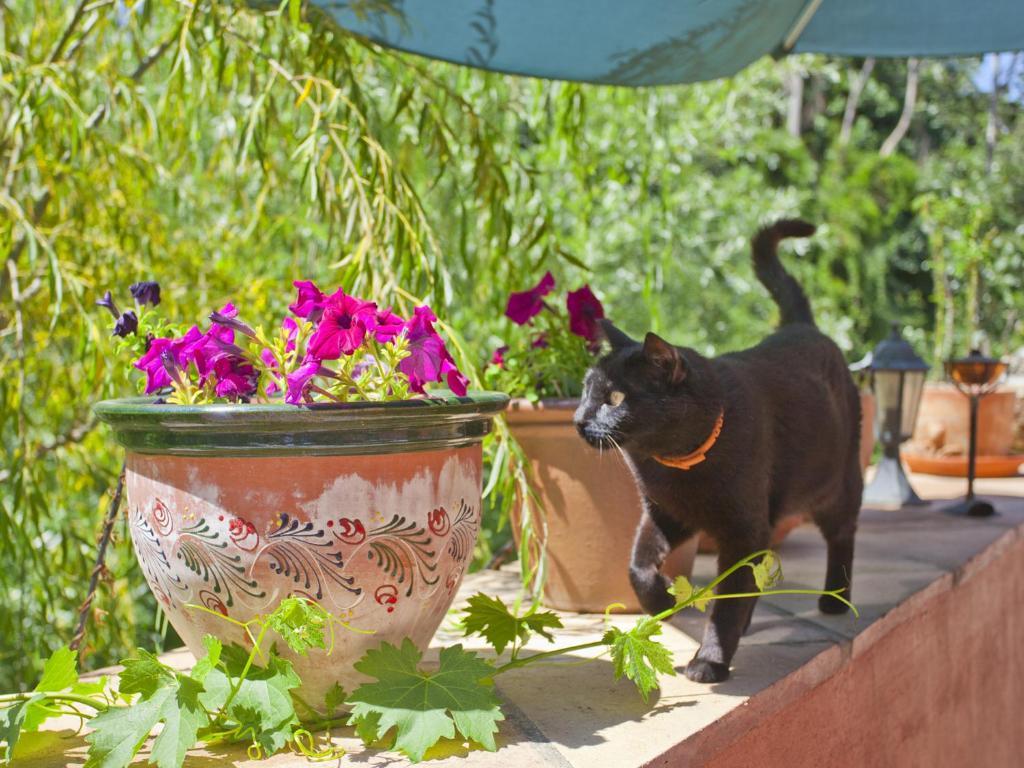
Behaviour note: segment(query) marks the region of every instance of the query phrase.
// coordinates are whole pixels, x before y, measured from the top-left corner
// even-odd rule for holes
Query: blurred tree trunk
[[[846,145],[849,141],[855,121],[858,105],[864,89],[875,65],[875,57],[868,57],[863,62],[858,75],[854,79],[851,75],[851,84],[845,107],[839,138],[840,145]]]
[[[910,126],[916,102],[919,77],[919,59],[912,58],[907,61],[907,77],[905,95],[903,108],[897,124],[890,135],[884,141],[880,149],[880,156],[889,157],[897,148],[900,142],[906,134]]]
[[[800,72],[794,71],[787,74],[785,80],[785,89],[787,96],[787,114],[786,127],[789,134],[796,138],[800,138],[803,120],[803,99],[804,81],[803,76]]]

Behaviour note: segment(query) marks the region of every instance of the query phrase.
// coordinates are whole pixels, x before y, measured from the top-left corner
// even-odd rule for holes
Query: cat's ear
[[[687,374],[686,362],[679,350],[668,342],[652,332],[648,332],[645,338],[643,346],[643,354],[650,362],[665,372],[671,385],[677,385],[685,379]]]
[[[618,350],[623,348],[637,346],[638,342],[631,338],[626,334],[620,330],[609,320],[603,318],[598,321],[604,338],[608,341],[613,350]]]

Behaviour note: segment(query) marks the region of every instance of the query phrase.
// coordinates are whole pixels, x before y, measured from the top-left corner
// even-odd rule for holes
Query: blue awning
[[[376,0],[372,5],[323,0],[311,2],[342,27],[386,46],[456,63],[502,72],[556,79],[635,86],[691,82],[730,76],[762,56],[806,52],[878,57],[949,56],[1024,49],[1024,0],[697,0]]]

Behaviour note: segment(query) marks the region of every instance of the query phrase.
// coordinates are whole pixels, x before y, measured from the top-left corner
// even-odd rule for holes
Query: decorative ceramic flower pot
[[[544,592],[546,604],[557,609],[582,612],[603,612],[610,603],[623,603],[631,613],[641,611],[628,576],[632,544],[642,509],[635,481],[622,456],[615,450],[598,451],[585,443],[578,435],[572,420],[578,401],[543,401],[536,405],[523,400],[512,401],[507,416],[510,430],[525,452],[532,466],[535,486],[545,511],[548,575]],[[678,546],[662,570],[671,577],[691,574],[696,548],[696,537]]]
[[[472,556],[480,521],[481,441],[508,397],[495,393],[470,393],[467,397],[298,408],[286,405],[157,405],[143,398],[104,401],[95,406],[98,417],[112,426],[117,439],[127,450],[127,510],[133,546],[143,573],[175,629],[192,652],[202,655],[202,636],[212,633],[226,642],[244,642],[240,629],[190,605],[199,605],[241,621],[272,611],[279,601],[294,594],[308,597],[365,634],[338,630],[331,655],[313,650],[308,657],[291,656],[308,702],[323,702],[323,695],[336,681],[350,692],[360,679],[351,667],[368,648],[407,637],[425,648],[446,612]]]

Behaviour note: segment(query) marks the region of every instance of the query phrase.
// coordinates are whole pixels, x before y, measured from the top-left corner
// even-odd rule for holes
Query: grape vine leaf
[[[22,730],[28,711],[46,697],[41,693],[33,696],[26,700],[20,701],[0,711],[0,743],[7,742],[6,752],[0,751],[0,759],[13,760],[15,748]]]
[[[267,619],[267,626],[276,631],[293,651],[305,656],[310,648],[326,649],[325,632],[328,625],[328,617],[325,609],[309,599],[290,597],[282,601]]]
[[[90,745],[85,768],[120,768],[130,763],[155,726],[163,722],[163,728],[154,741],[149,761],[160,768],[181,768],[186,752],[197,742],[199,729],[209,721],[199,700],[202,684],[186,675],[172,671],[153,654],[140,649],[138,658],[123,661],[124,669],[120,676],[119,690],[122,695],[140,694],[138,700],[127,707],[112,707],[91,719],[89,725],[92,730],[85,738]]]
[[[200,695],[200,702],[210,711],[220,709],[227,701],[233,686],[239,688],[228,705],[228,715],[250,730],[254,742],[259,744],[266,754],[272,754],[283,748],[291,736],[293,727],[298,721],[290,691],[301,683],[290,662],[271,653],[265,668],[253,664],[242,678],[242,674],[249,653],[235,644],[222,649],[221,660],[227,672],[217,668],[210,671],[204,681],[205,692]]]
[[[77,665],[77,651],[70,650],[67,646],[63,646],[55,651],[45,663],[42,675],[35,689],[36,691],[53,692],[65,690],[78,682]]]
[[[693,594],[694,590],[693,586],[687,577],[683,575],[677,576],[667,591],[675,597],[676,605],[680,605],[688,601]]]
[[[769,551],[761,558],[760,562],[750,564],[758,590],[762,591],[775,585],[782,580],[782,576],[781,563],[773,551]]]
[[[604,643],[610,646],[616,680],[624,675],[636,685],[644,701],[648,700],[650,691],[658,687],[657,678],[658,672],[675,676],[671,650],[652,638],[662,632],[661,623],[652,616],[641,618],[633,628],[625,632],[617,628],[612,628],[606,632],[602,639]]]
[[[355,666],[356,670],[376,681],[362,684],[348,699],[353,706],[350,724],[355,726],[366,744],[370,744],[395,729],[394,747],[415,762],[422,760],[425,752],[442,738],[454,738],[457,733],[491,751],[497,750],[493,735],[498,729],[497,722],[503,719],[491,679],[495,669],[488,661],[456,645],[441,649],[438,669],[430,673],[418,667],[423,655],[407,637],[399,647],[384,642],[378,648],[369,650]]]
[[[499,655],[518,637],[521,643],[526,641],[531,632],[536,632],[550,641],[554,641],[554,636],[547,630],[561,628],[562,624],[557,615],[550,611],[535,611],[520,617],[513,614],[499,597],[492,597],[482,593],[478,593],[469,598],[465,616],[463,620],[463,629],[465,637],[476,634],[485,638]]]
[[[203,644],[206,651],[206,655],[197,661],[192,670],[191,677],[198,682],[203,683],[206,677],[218,665],[223,647],[221,641],[213,635],[205,635],[203,638]]]

